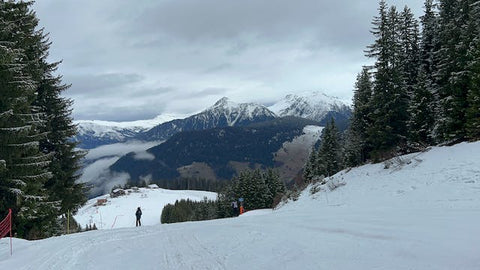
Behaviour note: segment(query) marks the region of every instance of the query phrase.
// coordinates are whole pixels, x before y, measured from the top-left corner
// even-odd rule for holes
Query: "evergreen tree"
[[[332,117],[331,121],[325,128],[322,135],[321,144],[318,153],[318,158],[319,162],[317,164],[319,172],[316,175],[330,176],[336,173],[342,169],[342,156],[340,144],[339,134],[337,129],[333,118]]]
[[[436,47],[436,24],[437,18],[433,8],[433,4],[432,0],[425,0],[425,14],[421,17],[422,25],[422,32],[420,44],[420,52],[418,76],[416,84],[411,95],[411,99],[409,109],[410,118],[408,122],[409,138],[409,145],[415,149],[433,144],[432,129],[434,122],[434,110],[436,106],[434,98],[434,79],[433,74],[435,69],[434,54]]]
[[[306,183],[310,183],[315,175],[315,166],[317,158],[317,151],[316,151],[314,146],[313,145],[308,159],[307,162],[304,167],[303,174],[303,178]]]
[[[372,112],[370,106],[371,105],[370,101],[373,87],[368,69],[369,68],[364,67],[361,73],[357,75],[357,80],[355,86],[353,101],[353,113],[350,125],[346,135],[345,152],[344,161],[345,165],[351,167],[359,165],[366,161],[371,148],[368,142],[367,130],[371,125],[370,116]]]
[[[0,157],[3,169],[0,174],[0,213],[4,216],[8,208],[12,208],[15,217],[13,221],[14,230],[19,237],[26,237],[32,239],[46,236],[50,233],[55,222],[54,216],[56,211],[54,202],[49,202],[43,187],[45,183],[52,175],[47,168],[52,156],[39,152],[39,141],[45,135],[40,132],[40,126],[43,125],[44,116],[37,107],[31,106],[35,99],[36,83],[32,77],[32,62],[28,57],[26,49],[18,46],[28,42],[24,24],[28,23],[29,19],[25,12],[30,4],[22,2],[18,3],[0,1],[0,89],[1,94],[0,103]]]
[[[269,168],[266,172],[262,174],[262,176],[269,192],[268,193],[267,192],[268,196],[266,203],[266,207],[272,207],[274,201],[277,197],[282,195],[285,191],[285,187],[284,183],[281,182],[280,177],[273,169]]]
[[[468,71],[469,56],[467,52],[473,38],[471,29],[470,18],[471,0],[441,0],[439,7],[439,40],[440,46],[435,55],[438,62],[435,78],[437,82],[438,105],[437,110],[437,116],[434,132],[435,137],[438,142],[454,142],[463,140],[466,134],[465,125],[465,117],[467,105],[467,96],[471,75]]]
[[[469,73],[471,74],[471,78],[467,96],[468,107],[466,111],[466,125],[467,139],[476,140],[480,139],[480,1],[475,1],[471,6],[471,14],[470,18],[471,28],[470,28],[473,33],[473,39],[469,48],[470,61],[468,64]]]
[[[394,6],[388,10],[384,0],[380,1],[379,16],[374,18],[372,32],[376,38],[375,42],[369,46],[366,52],[368,56],[376,59],[374,67],[374,75],[375,81],[370,105],[372,112],[370,116],[372,124],[367,130],[369,141],[372,147],[371,153],[375,159],[383,159],[405,150],[406,140],[407,134],[406,123],[408,119],[407,109],[408,103],[408,97],[403,76],[402,51],[400,40],[399,29],[401,29],[399,15]]]
[[[42,228],[36,237],[45,237],[53,234],[58,224],[55,219],[62,214],[66,214],[68,210],[75,211],[86,199],[83,185],[74,183],[78,177],[77,172],[79,168],[78,161],[81,155],[74,150],[75,144],[71,143],[70,139],[75,133],[75,128],[72,123],[70,112],[71,101],[60,97],[61,92],[67,88],[61,81],[61,77],[53,75],[58,63],[49,64],[46,60],[50,44],[42,29],[36,30],[38,20],[30,8],[33,2],[21,2],[1,1],[2,34],[1,39],[23,52],[22,57],[16,58],[16,64],[22,64],[24,72],[32,82],[34,94],[28,100],[29,111],[35,112],[36,121],[35,128],[37,143],[37,147],[48,159],[48,168],[49,178],[41,183],[42,194],[50,203],[51,209],[47,211],[49,216],[46,220],[38,223],[49,223],[49,225],[41,225],[49,229]]]

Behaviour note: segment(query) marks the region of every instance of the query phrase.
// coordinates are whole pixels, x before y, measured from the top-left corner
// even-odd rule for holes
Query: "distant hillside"
[[[290,117],[285,117],[244,127],[227,127],[198,131],[182,132],[175,135],[163,143],[146,151],[154,156],[152,160],[137,159],[134,153],[130,153],[120,159],[109,168],[116,172],[127,172],[134,183],[147,177],[153,181],[174,179],[181,176],[213,177],[217,179],[229,179],[238,172],[246,168],[261,168],[278,166],[283,165],[275,162],[275,153],[281,149],[285,143],[293,140],[304,133],[304,128],[309,125],[318,125],[317,122],[300,118]],[[308,145],[307,152],[312,145]],[[297,172],[302,168],[297,168]]]

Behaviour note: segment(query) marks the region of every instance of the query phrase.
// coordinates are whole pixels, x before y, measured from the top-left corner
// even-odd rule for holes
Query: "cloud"
[[[156,157],[152,154],[145,151],[140,151],[142,152],[138,152],[134,155],[134,159],[139,160],[154,160],[155,158]]]
[[[91,187],[90,194],[91,197],[109,193],[114,186],[126,184],[130,178],[129,173],[119,173],[110,171],[109,167],[115,163],[122,156],[133,151],[135,154],[134,158],[146,159],[150,159],[154,156],[145,151],[146,150],[161,143],[162,142],[145,142],[131,141],[126,143],[120,143],[102,146],[89,150],[88,154],[85,156],[87,165],[83,168],[81,176],[78,181],[81,183],[85,183]]]
[[[186,0],[182,1],[164,0],[127,1],[123,0],[87,0],[80,2],[72,0],[41,0],[34,4],[42,26],[49,32],[53,43],[50,50],[50,59],[54,61],[63,60],[58,73],[64,75],[64,82],[73,85],[64,95],[74,100],[74,119],[125,120],[135,120],[149,118],[162,113],[190,113],[197,112],[211,105],[221,96],[227,96],[238,102],[275,101],[290,93],[309,90],[321,90],[328,94],[349,100],[353,95],[353,87],[356,76],[362,66],[372,61],[364,57],[363,49],[374,40],[370,32],[372,19],[377,13],[378,1],[297,0],[255,0],[235,1],[213,0]],[[390,0],[401,9],[406,3],[416,12],[417,16],[421,15],[422,1],[412,0]]]

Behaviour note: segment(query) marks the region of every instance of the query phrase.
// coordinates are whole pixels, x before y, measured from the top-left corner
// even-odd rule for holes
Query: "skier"
[[[231,204],[233,213],[233,216],[238,216],[238,205],[237,201],[233,201]]]
[[[141,226],[141,219],[140,221],[142,213],[140,206],[139,208],[138,206],[136,213],[135,212],[136,218],[136,226]]]

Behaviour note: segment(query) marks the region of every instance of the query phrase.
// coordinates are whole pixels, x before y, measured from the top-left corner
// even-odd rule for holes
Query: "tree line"
[[[257,169],[255,170],[245,170],[231,180],[218,195],[217,200],[213,201],[205,200],[198,202],[187,200],[176,201],[175,204],[167,204],[162,211],[161,220],[162,223],[168,223],[205,220],[221,218],[232,217],[236,215],[233,211],[231,203],[243,197],[243,205],[246,210],[252,210],[266,208],[271,208],[280,202],[280,200],[285,192],[285,186],[280,180],[279,176],[274,170],[270,169],[263,171]]]
[[[69,87],[56,72],[59,62],[49,62],[47,59],[51,43],[45,30],[38,27],[38,20],[31,8],[33,1],[10,1],[0,0],[0,210],[0,217],[4,216],[10,207],[14,212],[13,230],[17,237],[32,239],[43,238],[61,233],[62,221],[60,217],[76,211],[86,200],[84,184],[75,183],[78,178],[79,160],[84,154],[74,149],[76,145],[69,139],[77,132],[71,116],[72,101],[60,95]]]
[[[375,42],[366,48],[366,56],[375,60],[373,66],[363,67],[356,80],[353,101],[353,113],[349,129],[340,137],[332,122],[325,128],[320,149],[314,149],[304,169],[304,177],[308,182],[316,175],[331,175],[343,168],[357,166],[369,161],[381,161],[397,155],[422,150],[429,146],[441,144],[448,145],[464,141],[480,140],[480,0],[425,0],[424,5],[424,14],[417,20],[408,6],[399,11],[394,5],[389,7],[385,1],[381,0],[379,4],[378,15],[373,19],[371,32],[375,38]]]

